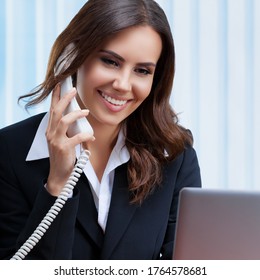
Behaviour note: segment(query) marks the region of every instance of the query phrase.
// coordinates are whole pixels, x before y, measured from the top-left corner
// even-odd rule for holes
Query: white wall
[[[260,80],[258,76],[260,72],[260,0],[162,0],[157,2],[164,8],[171,25],[176,47],[176,77],[171,101],[174,108],[179,114],[181,124],[192,130],[201,167],[204,186],[210,188],[260,189],[260,122],[260,113],[258,109],[260,102]],[[22,107],[17,105],[17,97],[26,93],[41,82],[44,77],[49,51],[56,37],[85,2],[85,0],[1,0],[0,5],[0,61],[1,65],[0,98],[0,127],[13,123],[29,116]],[[30,110],[31,115],[48,109],[49,102]]]

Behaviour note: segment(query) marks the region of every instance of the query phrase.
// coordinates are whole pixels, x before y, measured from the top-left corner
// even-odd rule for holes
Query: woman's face
[[[83,90],[80,97],[84,107],[90,109],[89,121],[94,126],[99,124],[117,126],[133,112],[137,109],[137,108],[147,97],[151,91],[156,65],[160,56],[162,48],[162,44],[160,36],[150,26],[140,26],[126,29],[113,36],[85,61],[84,66]]]

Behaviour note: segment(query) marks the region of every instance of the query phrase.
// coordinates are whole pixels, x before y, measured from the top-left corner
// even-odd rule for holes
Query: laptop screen
[[[218,190],[193,188],[184,188],[180,193],[178,213],[174,248],[173,259],[202,260],[226,260],[230,259],[235,260],[256,259],[260,260],[260,192],[252,191]]]

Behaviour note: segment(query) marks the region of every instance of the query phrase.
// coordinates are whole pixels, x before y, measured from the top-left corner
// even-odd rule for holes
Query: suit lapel
[[[134,214],[137,207],[136,205],[129,205],[129,195],[127,178],[127,174],[126,163],[116,169],[112,195],[107,224],[106,227],[105,237],[102,252],[102,256],[101,254],[102,259],[109,259],[114,249],[120,240],[124,233]]]
[[[80,194],[79,207],[77,217],[78,222],[79,222],[88,234],[97,245],[101,248],[103,243],[104,235],[102,230],[97,221],[98,220],[98,216],[93,197],[88,181],[84,173],[81,177],[80,179],[77,184],[77,185],[80,190]]]

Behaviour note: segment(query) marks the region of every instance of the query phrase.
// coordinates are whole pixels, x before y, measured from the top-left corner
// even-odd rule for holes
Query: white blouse
[[[114,178],[115,170],[117,167],[125,163],[129,160],[130,156],[128,151],[125,145],[125,137],[122,128],[119,133],[117,141],[114,147],[110,156],[107,164],[102,178],[100,183],[93,168],[90,161],[87,162],[84,172],[89,182],[93,196],[94,200],[98,213],[98,222],[104,232],[105,230],[107,221],[111,198]],[[27,156],[26,161],[36,160],[49,157],[48,144],[45,136],[45,132],[47,128],[49,115],[48,112],[43,118],[39,126],[32,144]],[[80,144],[76,148],[76,156],[79,157],[80,153]]]

